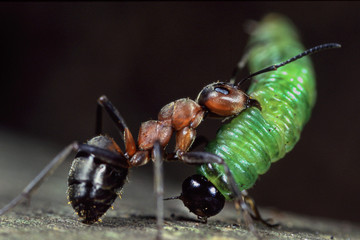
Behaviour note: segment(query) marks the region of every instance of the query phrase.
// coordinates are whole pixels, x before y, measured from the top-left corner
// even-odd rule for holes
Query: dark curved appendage
[[[127,154],[131,156],[136,152],[136,144],[132,135],[124,119],[116,108],[104,94],[103,96],[102,96],[98,99],[97,104],[98,102],[96,113],[96,135],[100,135],[102,132],[102,109],[104,109],[108,114],[118,129],[123,140],[125,145],[126,151]]]
[[[238,88],[246,81],[257,75],[268,72],[277,70],[279,68],[299,59],[303,57],[311,55],[320,51],[326,50],[328,49],[341,48],[341,45],[337,43],[325,43],[306,50],[303,52],[293,57],[278,64],[275,64],[270,66],[251,74],[245,78],[244,78],[238,82],[237,87],[238,85]]]
[[[113,166],[124,168],[129,168],[128,159],[123,155],[119,153],[102,148],[97,147],[92,145],[84,144],[78,144],[78,150],[80,150],[90,154],[94,154],[94,156],[98,158],[103,162],[109,164]]]
[[[96,118],[96,135],[98,135],[102,133],[102,109],[104,109],[108,114],[120,132],[122,137],[124,136],[125,129],[128,128],[128,127],[124,119],[121,115],[117,109],[105,95],[103,95],[98,99],[97,103],[98,103],[97,107]]]

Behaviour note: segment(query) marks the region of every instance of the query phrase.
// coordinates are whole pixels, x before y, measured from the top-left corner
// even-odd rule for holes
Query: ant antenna
[[[246,80],[247,80],[253,77],[254,76],[267,72],[274,71],[283,66],[287,64],[297,60],[305,56],[310,55],[317,52],[328,49],[339,48],[341,47],[341,45],[337,43],[325,43],[327,44],[322,44],[309,49],[285,61],[278,64],[273,65],[265,68],[252,74],[251,74],[247,77],[239,81],[239,83],[237,85],[238,89],[242,83],[243,84]],[[234,78],[230,79],[233,80],[233,79]]]

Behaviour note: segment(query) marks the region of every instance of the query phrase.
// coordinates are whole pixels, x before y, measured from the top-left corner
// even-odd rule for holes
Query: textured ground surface
[[[71,207],[67,205],[66,194],[66,178],[70,162],[68,160],[39,190],[32,199],[30,206],[20,205],[11,212],[0,218],[0,239],[64,239],[68,240],[109,239],[154,239],[155,233],[155,207],[152,188],[151,168],[147,167],[132,170],[130,181],[125,187],[123,197],[115,202],[114,209],[109,211],[102,221],[91,226],[85,225],[79,222]],[[19,138],[3,132],[0,136],[1,165],[0,174],[0,206],[2,206],[18,193],[26,184],[57,151],[58,147],[27,139]],[[243,226],[235,224],[237,216],[232,204],[228,204],[223,212],[214,218],[209,219],[208,224],[199,223],[194,216],[189,214],[180,202],[174,201],[165,202],[165,222],[164,239],[210,239],[214,240],[227,239],[255,239]],[[350,223],[296,215],[279,211],[263,209],[264,215],[275,219],[281,223],[281,228],[270,229],[258,224],[256,226],[261,236],[266,239],[360,239],[360,227]],[[176,194],[175,187],[170,183],[166,183],[166,196],[172,196]],[[18,146],[22,146],[20,152]]]

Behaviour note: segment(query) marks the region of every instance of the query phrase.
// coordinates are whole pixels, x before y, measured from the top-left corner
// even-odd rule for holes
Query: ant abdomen
[[[93,155],[80,150],[75,157],[69,173],[68,184],[68,198],[70,203],[80,218],[84,223],[91,224],[97,221],[112,205],[118,195],[119,195],[126,180],[128,172],[127,168],[116,167],[105,163]],[[117,146],[111,138],[104,136],[97,136],[87,142],[87,144],[116,152]]]

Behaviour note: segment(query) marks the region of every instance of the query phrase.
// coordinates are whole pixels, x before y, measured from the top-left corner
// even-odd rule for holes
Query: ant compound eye
[[[229,95],[231,93],[230,89],[227,88],[225,83],[212,83],[203,88],[201,92],[199,94],[196,100],[199,104],[203,106],[205,105],[206,106],[208,102],[225,95]]]
[[[203,217],[208,217],[213,216],[219,213],[223,208],[225,203],[225,199],[223,195],[218,191],[214,185],[203,176],[196,174],[185,179],[182,186],[182,192],[179,198],[189,210],[198,216]]]
[[[228,95],[229,94],[229,90],[225,88],[221,87],[215,87],[214,91],[218,92],[219,93],[223,93],[221,94]]]

